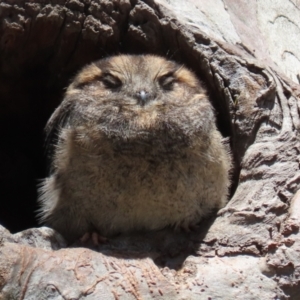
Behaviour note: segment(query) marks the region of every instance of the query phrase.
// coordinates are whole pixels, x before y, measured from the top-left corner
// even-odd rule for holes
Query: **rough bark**
[[[60,235],[47,228],[31,229],[13,235],[1,227],[0,254],[0,299],[227,299],[298,299],[300,292],[300,191],[299,154],[300,150],[299,127],[299,103],[300,87],[287,78],[298,79],[292,65],[288,70],[278,67],[280,53],[290,53],[288,65],[299,46],[293,45],[295,50],[281,49],[272,52],[274,40],[264,14],[265,1],[241,3],[237,1],[216,1],[214,8],[205,1],[186,1],[190,5],[183,6],[181,1],[89,1],[69,0],[23,2],[15,0],[0,3],[1,28],[0,69],[2,103],[6,108],[0,113],[4,123],[11,117],[25,119],[32,113],[32,103],[48,107],[42,111],[46,116],[58,102],[63,88],[73,73],[84,64],[103,55],[120,52],[155,53],[171,56],[192,68],[207,85],[218,116],[218,124],[224,136],[229,136],[234,161],[232,197],[227,206],[214,217],[201,223],[200,229],[191,233],[173,232],[169,230],[117,237],[95,249],[81,248],[78,243],[68,248]],[[293,8],[290,15],[296,20],[300,13],[297,2],[289,1]],[[274,20],[284,21],[274,7]],[[245,8],[249,13],[248,18],[242,18]],[[291,22],[286,16],[290,11],[281,14]],[[270,42],[265,46],[266,35]],[[270,55],[266,54],[265,49],[269,49]],[[38,70],[30,78],[33,70]]]

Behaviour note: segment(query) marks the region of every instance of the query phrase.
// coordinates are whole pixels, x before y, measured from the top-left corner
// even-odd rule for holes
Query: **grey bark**
[[[1,227],[0,254],[0,299],[299,299],[300,291],[300,174],[299,103],[300,87],[296,85],[299,43],[294,42],[299,33],[299,3],[290,0],[282,6],[266,1],[216,1],[213,6],[206,1],[126,1],[99,1],[59,0],[50,2],[34,1],[24,3],[16,0],[0,2],[1,78],[24,78],[27,69],[42,66],[47,69],[48,76],[43,89],[62,90],[73,72],[89,61],[107,54],[122,52],[149,52],[170,56],[194,69],[208,86],[216,110],[220,129],[225,136],[229,136],[234,161],[232,197],[226,207],[215,216],[201,223],[200,229],[191,233],[173,232],[169,230],[117,237],[95,249],[81,248],[78,244],[68,248],[60,235],[47,228],[31,229],[13,235]],[[1,81],[3,100],[12,88],[12,83]],[[46,105],[54,107],[58,100],[48,98]],[[285,22],[291,23],[288,37],[286,33]],[[266,13],[265,5],[272,8]]]

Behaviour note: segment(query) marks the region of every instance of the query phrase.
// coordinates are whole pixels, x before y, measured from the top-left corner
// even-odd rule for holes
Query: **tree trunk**
[[[18,131],[38,114],[40,129],[60,100],[65,86],[78,69],[90,61],[115,53],[154,53],[170,57],[189,66],[206,83],[216,110],[219,128],[223,135],[229,137],[234,163],[232,174],[232,196],[226,207],[213,217],[202,222],[199,230],[189,233],[175,232],[168,230],[117,237],[95,249],[82,248],[77,245],[67,247],[62,237],[49,228],[29,229],[12,235],[2,226],[0,244],[0,299],[225,299],[300,299],[300,191],[300,174],[299,103],[300,87],[296,83],[300,64],[297,56],[300,52],[299,35],[300,6],[295,0],[277,6],[276,2],[263,0],[246,2],[234,0],[215,1],[213,5],[204,0],[144,1],[115,0],[111,1],[78,0],[34,1],[7,0],[0,3],[1,28],[0,62],[1,122]]]

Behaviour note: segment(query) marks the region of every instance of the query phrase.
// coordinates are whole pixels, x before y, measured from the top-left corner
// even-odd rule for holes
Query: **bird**
[[[193,72],[183,65],[160,56],[148,54],[140,55],[122,54],[108,57],[92,62],[81,69],[68,87],[62,101],[50,118],[45,129],[50,152],[50,169],[49,176],[43,180],[39,189],[39,221],[61,233],[69,242],[73,242],[92,232],[96,232],[101,237],[112,237],[119,234],[126,234],[136,231],[149,231],[158,230],[168,227],[188,229],[197,224],[214,210],[222,208],[227,202],[230,182],[229,173],[231,165],[231,157],[223,138],[216,125],[215,113],[206,88]]]

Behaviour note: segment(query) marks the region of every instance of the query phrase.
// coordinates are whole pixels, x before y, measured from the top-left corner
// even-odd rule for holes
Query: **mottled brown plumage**
[[[50,177],[43,182],[39,201],[41,205],[41,220],[61,233],[70,241],[77,239],[86,232],[95,230],[105,236],[137,230],[157,230],[166,226],[185,227],[196,224],[214,208],[219,208],[225,205],[229,184],[228,173],[230,165],[230,157],[216,128],[214,113],[205,90],[194,74],[184,67],[160,57],[148,55],[139,56],[121,55],[97,61],[83,69],[68,88],[63,101],[51,117],[46,128],[51,144],[55,143]]]

